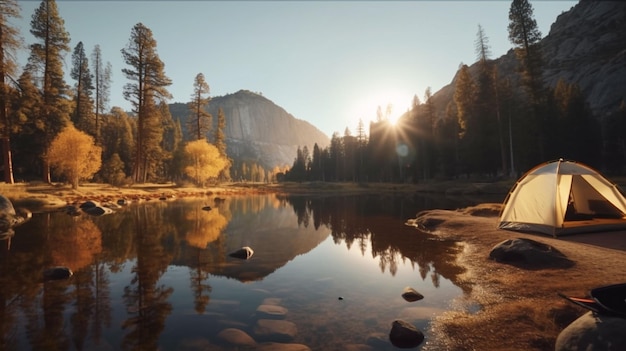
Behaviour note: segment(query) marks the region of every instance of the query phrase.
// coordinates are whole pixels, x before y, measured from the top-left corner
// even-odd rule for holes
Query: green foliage
[[[102,176],[105,181],[115,186],[121,186],[125,184],[126,180],[126,175],[124,171],[124,164],[118,154],[114,153],[105,163],[101,171]]]

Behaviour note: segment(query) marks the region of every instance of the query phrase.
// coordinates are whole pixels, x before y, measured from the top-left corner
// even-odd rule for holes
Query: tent
[[[537,166],[522,176],[511,189],[503,204],[497,228],[502,229],[529,232],[538,232],[556,236],[564,234],[611,230],[626,228],[626,199],[617,186],[589,167],[580,163],[560,159]]]

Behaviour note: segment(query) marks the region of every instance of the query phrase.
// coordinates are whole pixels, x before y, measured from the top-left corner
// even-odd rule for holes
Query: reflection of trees
[[[196,247],[202,249],[206,248],[209,243],[217,240],[228,223],[228,220],[220,213],[219,209],[214,209],[210,211],[206,211],[202,210],[200,204],[196,204],[185,216],[187,223],[191,223],[191,227],[185,232],[185,239],[190,246]]]
[[[166,270],[172,258],[172,254],[166,251],[162,242],[173,229],[171,224],[165,222],[163,206],[142,206],[136,208],[135,230],[136,250],[136,261],[132,271],[134,276],[129,285],[125,287],[123,296],[128,313],[131,317],[125,320],[122,327],[131,330],[125,335],[122,345],[124,349],[135,350],[158,350],[158,338],[164,327],[166,318],[171,313],[172,305],[166,301],[172,293],[174,288],[157,285],[158,280]]]
[[[457,250],[456,244],[452,242],[433,240],[431,236],[404,225],[405,221],[421,209],[423,199],[415,199],[407,197],[396,197],[389,195],[356,195],[337,197],[319,197],[315,198],[292,196],[286,197],[287,201],[292,204],[299,219],[299,223],[308,223],[308,217],[312,216],[316,227],[323,224],[330,228],[334,242],[338,244],[342,242],[350,249],[355,241],[364,256],[369,241],[371,245],[371,255],[378,258],[380,268],[383,273],[388,269],[392,276],[396,274],[400,261],[407,259],[417,266],[423,280],[430,271],[433,284],[439,285],[439,274],[453,281],[463,270],[454,263]]]

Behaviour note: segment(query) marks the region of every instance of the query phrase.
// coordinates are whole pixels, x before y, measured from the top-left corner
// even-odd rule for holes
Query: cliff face
[[[617,112],[622,100],[626,100],[626,37],[626,2],[618,1],[597,1],[583,0],[569,10],[558,16],[548,35],[542,39],[541,44],[544,66],[544,81],[548,87],[555,87],[560,78],[568,83],[576,83],[584,94],[591,109],[599,119]],[[509,78],[512,83],[520,89],[518,75],[516,71],[517,60],[512,49],[506,54],[494,60],[501,78]],[[433,98],[439,117],[443,117],[446,105],[453,100],[456,76],[451,83],[434,94]],[[478,66],[474,64],[469,67],[471,72],[476,72]]]
[[[316,142],[321,149],[328,146],[330,142],[328,136],[306,121],[297,119],[282,108],[263,96],[245,90],[241,90],[233,94],[212,98],[207,109],[212,116],[213,127],[209,137],[210,140],[216,127],[218,109],[222,107],[226,120],[226,126],[225,131],[228,156],[236,160],[253,160],[269,169],[278,166],[291,166],[296,156],[297,148],[306,146],[311,149]],[[178,103],[170,105],[170,110],[174,118],[180,118],[183,130],[189,113],[186,104]]]

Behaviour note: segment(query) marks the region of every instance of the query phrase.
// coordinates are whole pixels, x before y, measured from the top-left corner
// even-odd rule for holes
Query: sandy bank
[[[433,331],[438,336],[435,344],[428,345],[424,349],[475,350],[552,350],[559,332],[571,322],[586,311],[557,296],[557,292],[578,296],[586,296],[592,287],[625,282],[626,275],[626,232],[613,232],[594,234],[580,234],[557,239],[547,236],[517,233],[496,229],[498,204],[486,204],[481,208],[473,208],[459,211],[433,210],[420,213],[413,224],[423,226],[428,231],[441,237],[462,242],[464,249],[456,262],[466,270],[454,281],[465,290],[465,296],[455,304],[457,308],[437,318],[433,324]],[[528,269],[495,262],[488,258],[491,248],[502,240],[517,238],[528,238],[551,245],[576,263],[570,268]]]

